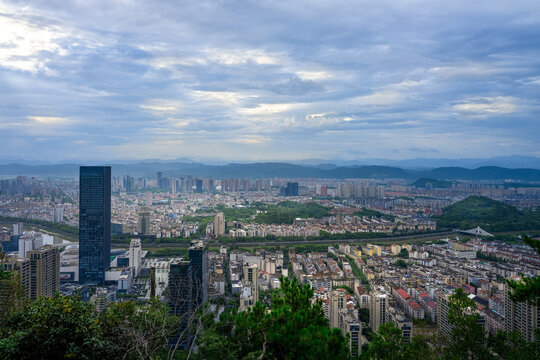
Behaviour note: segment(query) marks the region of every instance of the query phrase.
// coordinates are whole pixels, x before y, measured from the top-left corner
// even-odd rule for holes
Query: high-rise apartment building
[[[197,240],[192,242],[188,250],[188,254],[191,264],[194,288],[193,289],[194,297],[197,305],[201,305],[208,300],[208,254],[207,243]]]
[[[194,190],[198,193],[202,193],[203,191],[203,180],[201,179],[196,179],[195,184],[196,182],[196,190]]]
[[[214,218],[214,234],[216,237],[223,236],[225,233],[225,219],[224,214],[220,212],[221,213],[216,214]]]
[[[450,298],[451,294],[442,294],[438,296],[437,303],[437,324],[444,335],[449,335],[453,328],[453,324],[449,322]],[[470,314],[475,311],[479,313],[478,323],[485,328],[486,326],[486,317],[484,313],[479,311],[476,308],[464,310],[466,311],[464,312]]]
[[[105,271],[110,267],[110,245],[111,223],[111,166],[80,166],[80,184],[79,235],[79,279],[80,283],[89,284],[102,284],[105,279]]]
[[[329,300],[330,300],[329,309],[329,322],[330,328],[335,328],[340,327],[339,322],[340,312],[346,308],[347,300],[347,292],[342,289],[338,289],[330,291],[330,295]]]
[[[36,299],[37,297],[44,296],[48,297],[53,295],[55,291],[60,290],[60,255],[57,249],[50,245],[47,245],[41,248],[33,250],[27,253],[30,265],[30,289],[29,293],[31,299]]]
[[[373,332],[377,332],[379,326],[387,322],[386,313],[387,315],[387,309],[389,305],[389,295],[379,290],[374,290],[370,295],[369,303],[370,321],[370,326]]]
[[[288,182],[286,187],[282,187],[280,191],[280,195],[283,196],[298,196],[299,192],[298,188],[299,190],[298,182]]]
[[[64,207],[60,206],[56,206],[54,209],[53,217],[53,221],[56,223],[62,223],[64,220]]]
[[[360,355],[362,346],[362,341],[361,337],[362,331],[362,325],[354,314],[354,312],[346,309],[342,309],[339,314],[339,327],[342,331],[343,335],[348,338],[349,346],[349,350],[352,357],[355,358]]]
[[[388,322],[393,322],[395,326],[401,330],[402,332],[403,341],[406,343],[409,343],[412,335],[413,326],[413,322],[406,317],[404,313],[400,310],[392,307],[387,308],[387,316]]]
[[[157,172],[156,180],[156,184],[158,188],[161,188],[162,184],[162,172]]]
[[[199,241],[193,241],[188,251],[189,260],[175,260],[170,265],[168,285],[169,289],[168,302],[171,312],[180,317],[180,327],[176,336],[169,340],[172,345],[179,344],[179,348],[186,348],[193,340],[192,336],[187,336],[181,339],[179,337],[188,326],[190,320],[201,305],[208,300],[208,256],[206,243]]]
[[[516,302],[511,299],[508,293],[508,289],[505,289],[505,300],[504,305],[505,307],[504,311],[505,317],[504,319],[505,331],[509,332],[512,331],[519,331],[524,339],[529,342],[537,341],[536,331],[540,324],[540,303],[538,298],[535,304],[529,301],[523,302]]]
[[[142,252],[141,239],[137,238],[133,238],[135,239],[131,239],[129,250],[129,265],[133,272],[134,277],[135,276],[139,275],[142,264]]]
[[[139,233],[142,235],[150,235],[151,231],[151,216],[150,211],[146,210],[144,210],[139,213]]]
[[[246,298],[248,298],[248,302],[245,307],[250,307],[254,305],[258,300],[259,296],[258,285],[258,265],[254,263],[245,263],[243,266],[243,277],[244,275],[243,281],[244,287],[250,288],[250,292],[244,292]]]
[[[23,233],[23,224],[24,223],[21,222],[13,224],[13,235],[22,235]]]

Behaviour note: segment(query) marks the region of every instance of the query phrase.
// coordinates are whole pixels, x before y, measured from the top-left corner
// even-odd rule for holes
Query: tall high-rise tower
[[[216,237],[221,236],[225,234],[225,219],[224,215],[221,211],[220,213],[216,214],[214,218],[214,234]]]
[[[192,241],[188,251],[188,255],[191,261],[191,265],[193,280],[193,298],[197,305],[199,306],[208,300],[208,255],[207,244],[202,241]]]
[[[192,317],[202,304],[208,300],[208,256],[206,243],[199,241],[193,241],[188,252],[189,260],[175,260],[170,264],[169,279],[168,284],[169,288],[168,303],[172,313],[180,318],[180,326],[177,334],[170,339],[170,345],[178,344],[180,349],[187,349],[194,339],[189,331],[185,331],[190,325]],[[181,339],[180,334],[184,334]]]
[[[139,275],[142,264],[142,260],[141,255],[142,252],[141,239],[137,238],[133,238],[130,243],[129,252],[129,264],[135,276]]]
[[[150,211],[146,209],[146,210],[141,211],[139,214],[139,230],[141,235],[149,235],[151,230],[151,228]]]
[[[80,166],[80,199],[79,222],[79,279],[80,283],[95,284],[102,284],[105,279],[105,272],[110,265],[110,245],[111,223],[111,166]]]
[[[49,297],[54,295],[54,293],[60,289],[60,256],[58,250],[49,244],[41,248],[29,251],[28,256],[30,264],[30,299],[36,299],[41,296]]]
[[[333,328],[339,327],[339,320],[340,312],[344,309],[346,309],[347,301],[347,293],[342,289],[335,290],[330,291],[329,323],[330,327]]]

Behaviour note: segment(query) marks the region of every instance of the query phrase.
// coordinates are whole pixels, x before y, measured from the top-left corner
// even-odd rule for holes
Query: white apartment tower
[[[130,243],[129,252],[129,265],[133,272],[134,276],[139,275],[142,264],[141,256],[142,251],[141,240],[138,238],[133,238]]]
[[[339,318],[341,310],[346,309],[347,299],[347,293],[342,289],[338,289],[340,290],[335,290],[331,291],[330,295],[329,314],[329,322],[330,328],[335,328],[339,327]]]
[[[21,222],[13,224],[13,235],[22,235],[23,233],[23,224],[24,223]]]
[[[386,323],[386,317],[387,309],[389,305],[389,295],[380,291],[374,291],[370,296],[369,302],[370,322],[370,326],[373,332],[377,332],[380,325]]]
[[[253,301],[252,305],[254,305],[258,299],[259,295],[258,288],[258,264],[253,264],[245,263],[243,267],[243,274],[244,276],[243,283],[245,287],[251,287],[251,294]]]
[[[54,209],[53,220],[55,223],[61,223],[63,222],[64,212],[64,207],[58,206],[57,205]]]

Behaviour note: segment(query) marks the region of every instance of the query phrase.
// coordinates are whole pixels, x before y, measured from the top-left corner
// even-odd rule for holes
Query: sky
[[[456,0],[305,1],[301,0],[267,1],[202,0],[192,1],[114,1],[88,0],[0,1],[0,159],[48,160],[46,161],[191,158],[198,160],[285,161],[306,159],[351,160],[367,158],[407,159],[412,158],[483,158],[513,154],[540,157],[540,1]]]

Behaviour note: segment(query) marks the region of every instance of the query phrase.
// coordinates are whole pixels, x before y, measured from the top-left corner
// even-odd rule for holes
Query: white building
[[[18,253],[19,258],[25,258],[28,251],[41,248],[43,245],[43,238],[42,234],[31,231],[26,233],[19,238],[19,255]]]
[[[64,219],[64,207],[58,206],[54,207],[53,220],[55,223],[62,223]]]
[[[129,250],[129,263],[130,269],[131,267],[133,271],[135,276],[139,275],[142,264],[142,253],[141,240],[138,238],[133,238],[135,239],[131,239]]]

